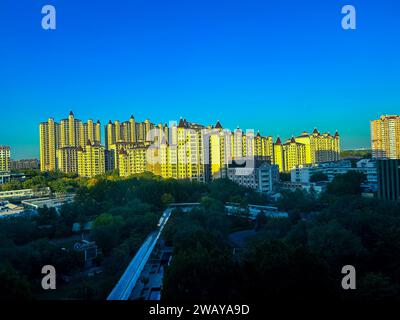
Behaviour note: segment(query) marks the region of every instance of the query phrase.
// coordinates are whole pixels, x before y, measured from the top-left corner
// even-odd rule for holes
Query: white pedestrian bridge
[[[174,209],[178,209],[185,213],[200,205],[200,203],[173,203],[164,211],[162,216],[159,221],[158,225],[158,229],[150,234],[143,243],[132,260],[116,285],[108,296],[107,300],[128,300],[131,295],[134,288],[159,239],[166,225],[167,224]],[[250,215],[248,218],[252,219],[252,213],[264,213],[268,216],[273,217],[287,217],[287,213],[283,213],[277,212],[277,208],[263,206],[249,205]],[[228,215],[238,210],[239,205],[234,203],[227,203],[225,207]]]

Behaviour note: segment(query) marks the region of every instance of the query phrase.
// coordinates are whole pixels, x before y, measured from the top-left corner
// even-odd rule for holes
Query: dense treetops
[[[164,280],[164,290],[162,296],[163,300],[194,301],[226,300],[263,301],[314,301],[375,301],[386,300],[399,301],[400,293],[400,204],[379,201],[375,199],[367,199],[360,196],[360,183],[365,179],[362,175],[351,172],[335,178],[321,197],[300,191],[283,193],[277,205],[282,209],[289,212],[289,219],[267,219],[259,217],[256,222],[258,232],[256,236],[248,240],[246,248],[234,250],[228,240],[228,234],[232,221],[220,215],[217,201],[209,205],[211,209],[204,208],[188,215],[178,214],[174,216],[175,222],[167,226],[167,236],[175,248],[172,263]],[[341,286],[342,277],[341,270],[344,265],[354,265],[357,272],[357,290],[344,291]]]
[[[15,283],[16,291],[8,296],[9,300],[20,295],[26,297],[37,297],[40,292],[40,270],[43,265],[50,264],[55,266],[60,277],[74,277],[82,268],[82,259],[72,248],[73,244],[80,239],[80,234],[73,234],[72,227],[75,222],[82,226],[91,221],[92,229],[86,233],[85,238],[94,240],[102,250],[103,254],[97,264],[105,270],[103,278],[106,280],[100,285],[84,284],[68,291],[60,298],[79,298],[104,299],[116,280],[147,235],[156,228],[160,215],[167,205],[173,202],[198,202],[203,198],[209,196],[222,202],[233,201],[261,203],[267,200],[250,190],[242,188],[227,180],[221,180],[207,185],[188,181],[166,180],[147,174],[125,179],[120,178],[114,173],[90,179],[83,179],[58,173],[38,173],[19,187],[38,187],[50,186],[53,191],[63,192],[72,190],[77,194],[74,203],[64,205],[58,213],[53,209],[44,208],[39,210],[38,215],[13,218],[0,220],[0,270],[13,269],[9,277],[4,272],[0,274],[8,284]],[[28,285],[27,295],[21,295]],[[5,187],[10,187],[15,181]]]
[[[259,216],[254,223],[243,218],[225,215],[224,202],[263,204],[271,203],[268,198],[226,180],[219,180],[206,184],[187,181],[165,180],[149,174],[123,179],[110,175],[83,180],[75,186],[76,198],[74,202],[63,206],[58,214],[54,209],[42,208],[36,216],[0,220],[0,281],[6,285],[0,287],[0,298],[43,298],[40,282],[40,269],[45,263],[56,266],[60,283],[56,298],[101,299],[105,298],[147,235],[156,228],[161,213],[168,204],[175,202],[200,202],[201,206],[190,213],[174,212],[164,232],[165,240],[174,247],[172,263],[165,273],[162,299],[202,301],[208,300],[309,299],[365,300],[398,299],[400,292],[400,204],[360,197],[360,183],[365,179],[362,175],[351,172],[334,179],[328,186],[327,192],[319,196],[301,191],[285,192],[275,205],[289,213],[289,219],[271,219]],[[77,222],[84,225],[91,221],[92,229],[85,234],[85,238],[96,241],[103,253],[96,263],[104,272],[92,281],[81,275],[83,259],[71,247],[81,236],[72,233],[72,225]],[[344,291],[341,287],[341,268],[349,263],[357,269],[357,291]],[[235,248],[229,237],[233,231],[256,228],[256,236],[248,239],[245,248]],[[78,180],[72,177],[40,175],[46,184],[64,179]],[[66,276],[73,280],[69,283],[62,283]]]

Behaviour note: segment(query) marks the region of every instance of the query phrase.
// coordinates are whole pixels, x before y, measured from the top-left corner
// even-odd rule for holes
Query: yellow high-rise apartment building
[[[89,119],[87,123],[83,123],[82,121],[75,118],[73,112],[71,111],[67,119],[61,119],[59,126],[59,147],[80,147],[84,148],[88,140],[94,143],[100,143],[101,137],[101,130],[100,121],[94,124],[92,120]]]
[[[8,146],[0,146],[0,172],[9,172],[10,170],[10,147]]]
[[[400,159],[400,115],[382,115],[380,119],[371,121],[371,143],[372,153],[374,158]]]
[[[125,177],[131,175],[138,174],[148,171],[152,172],[165,178],[188,179],[199,181],[206,181],[206,165],[203,144],[204,139],[202,130],[204,127],[197,124],[190,123],[183,119],[181,119],[178,125],[172,123],[171,128],[160,125],[151,127],[149,123],[145,121],[145,129],[148,139],[143,143],[114,143],[109,148],[113,154],[118,154],[118,160],[116,160],[116,166],[119,170],[120,175]],[[138,141],[143,139],[137,134]]]
[[[78,172],[79,176],[86,177],[92,177],[106,173],[105,172],[105,148],[98,143],[91,143],[91,141],[88,141],[84,150],[82,147],[78,147],[77,158],[78,156]]]
[[[176,132],[177,137],[172,139],[177,141],[177,170],[176,175],[178,179],[189,179],[202,182],[206,181],[205,157],[203,145],[204,140],[203,136],[204,132],[203,133],[204,126],[198,124],[186,122],[186,119],[180,119]]]
[[[143,122],[136,122],[133,114],[128,121],[121,122],[117,120],[112,123],[111,119],[105,127],[105,145],[106,149],[110,149],[113,144],[120,142],[140,143],[144,144],[149,145],[152,140],[151,134],[151,130],[156,126],[147,119]]]
[[[310,165],[325,162],[337,161],[340,160],[340,137],[338,132],[333,136],[328,133],[320,134],[316,128],[311,135],[304,131],[300,136],[294,137],[282,144],[280,139],[278,138],[274,146],[274,164],[278,165],[280,171],[289,171],[294,167],[307,164]]]
[[[111,119],[105,127],[106,166],[106,170],[120,169],[119,160],[120,158],[119,153],[122,149],[126,150],[131,149],[136,147],[140,148],[144,146],[148,147],[155,139],[155,135],[157,140],[159,135],[158,130],[154,130],[156,126],[147,119],[143,122],[136,122],[135,118],[132,115],[128,121],[121,122],[117,120],[112,123]],[[168,135],[168,127],[160,124],[157,127],[160,132]]]
[[[273,143],[272,136],[261,136],[259,132],[255,136],[253,131],[248,131],[245,133],[239,128],[231,133],[231,142],[229,158],[233,160],[238,160],[248,158],[253,156],[267,158],[273,161]]]
[[[238,128],[232,132],[231,139],[231,154],[227,155],[233,160],[236,160],[243,159],[244,155],[246,152],[246,142],[244,138],[244,134],[243,131],[239,128]]]
[[[273,162],[273,143],[271,135],[267,137],[261,136],[259,131],[255,137],[253,131],[246,132],[246,134],[239,128],[232,132],[227,130],[223,130],[219,120],[214,128],[210,137],[210,148],[209,150],[210,156],[211,178],[222,178],[227,176],[227,166],[232,163],[232,161],[238,162],[255,157],[267,159]]]
[[[148,170],[146,158],[146,153],[148,149],[143,145],[137,145],[131,148],[126,149],[122,148],[118,151],[119,159],[119,172],[120,176],[125,177],[129,176],[143,173],[147,171],[152,171]]]
[[[145,144],[138,145],[129,143],[114,143],[111,147],[114,153],[119,155],[116,163],[122,176],[150,171],[165,178],[188,179],[200,181],[227,177],[227,167],[234,161],[236,162],[254,157],[270,160],[272,164],[278,165],[280,171],[287,171],[296,166],[306,164],[311,164],[340,160],[340,138],[337,132],[333,137],[328,133],[321,134],[316,130],[310,135],[304,132],[297,138],[293,137],[282,144],[279,137],[274,145],[271,136],[264,137],[249,130],[245,135],[239,127],[234,131],[224,130],[219,121],[213,126],[206,127],[198,124],[190,123],[182,118],[178,125],[174,124],[166,130],[170,133],[160,142],[156,140],[149,146]],[[155,127],[156,132],[164,132],[165,127],[161,125]],[[121,165],[120,161],[124,163],[123,168]],[[140,151],[133,151],[140,148]]]
[[[283,171],[285,172],[298,165],[306,163],[306,147],[304,144],[297,142],[293,137],[282,144],[280,138],[278,137],[276,142],[274,146],[274,164],[278,165],[279,171]]]
[[[205,127],[201,125],[188,122],[182,118],[177,126],[176,123],[171,124],[168,137],[154,146],[157,151],[151,150],[147,157],[152,164],[151,171],[165,178],[188,179],[203,182],[208,181],[208,157],[209,155],[207,151],[211,146],[204,146],[206,139]],[[160,166],[154,164],[158,162]],[[164,133],[166,131],[164,126]]]
[[[304,144],[297,142],[296,141],[293,137],[285,143],[282,147],[283,147],[284,159],[284,165],[285,171],[289,171],[292,168],[298,165],[303,164],[306,162],[306,148]]]
[[[230,142],[231,135],[226,133],[223,129],[219,121],[218,120],[216,124],[210,133],[209,144],[209,159],[210,163],[209,165],[211,172],[211,179],[223,178],[227,178],[227,165],[229,161],[228,156],[230,152],[230,149],[227,142]]]
[[[280,137],[278,137],[274,145],[274,152],[273,163],[278,166],[280,172],[286,171],[285,168],[284,163],[284,150],[281,141]]]
[[[43,122],[39,125],[40,141],[40,166],[42,171],[52,171],[59,170],[65,173],[79,173],[80,169],[79,166],[84,164],[79,162],[78,155],[80,150],[85,151],[86,147],[100,146],[101,140],[101,129],[100,120],[95,123],[91,120],[84,124],[81,120],[76,119],[71,111],[67,119],[62,119],[59,123],[55,122],[53,118],[49,118],[47,122]],[[98,159],[104,162],[104,155]],[[98,165],[99,168],[104,167],[104,163]],[[96,168],[90,172],[96,172]]]
[[[49,118],[47,122],[42,122],[39,127],[40,145],[40,165],[41,171],[54,171],[57,169],[56,164],[56,151],[59,145],[60,145],[59,140],[60,135],[59,124],[55,122],[53,118]]]
[[[268,137],[261,136],[259,132],[258,132],[253,142],[254,144],[254,155],[257,156],[262,157],[266,157],[272,160],[273,162],[273,141],[272,136],[266,136]]]
[[[58,149],[57,150],[57,169],[62,172],[65,173],[78,173],[78,149],[81,147],[74,147],[66,146]]]
[[[255,157],[269,160],[273,164],[278,165],[280,171],[288,171],[298,165],[340,160],[340,138],[337,132],[333,137],[328,133],[321,134],[315,129],[312,134],[304,132],[299,136],[291,138],[282,144],[279,137],[274,145],[272,136],[261,136],[259,132],[255,135],[253,131],[244,132],[239,128],[233,131],[223,129],[219,121],[213,126],[205,126],[180,119],[178,126],[175,122],[169,126],[160,124],[156,126],[147,119],[143,122],[136,122],[132,115],[128,121],[123,122],[117,121],[108,123],[105,127],[105,135],[106,151],[100,144],[100,122],[94,123],[90,119],[86,124],[76,119],[71,111],[68,119],[64,119],[58,124],[52,119],[40,124],[40,149],[42,170],[58,170],[68,173],[78,172],[81,176],[91,176],[103,173],[107,170],[117,169],[123,177],[150,171],[165,178],[186,179],[201,181],[226,177],[228,167],[233,161],[237,164]]]
[[[304,164],[314,164],[324,162],[336,161],[340,160],[340,137],[337,131],[334,136],[333,136],[328,133],[320,134],[316,128],[311,135],[304,131],[299,137],[295,137],[295,141],[304,144],[306,148],[306,159]]]

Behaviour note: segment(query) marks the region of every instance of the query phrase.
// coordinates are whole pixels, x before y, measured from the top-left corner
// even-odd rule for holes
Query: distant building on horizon
[[[22,159],[20,160],[10,160],[10,169],[13,170],[36,169],[39,169],[40,167],[39,160],[37,159]]]
[[[371,129],[371,139],[372,157],[379,159],[400,159],[400,115],[383,115],[377,120],[372,120],[370,125]]]

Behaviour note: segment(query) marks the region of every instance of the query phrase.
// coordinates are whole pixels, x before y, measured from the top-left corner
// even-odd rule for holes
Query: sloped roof
[[[178,125],[178,128],[182,128],[186,127],[186,120],[182,118],[181,118]]]

